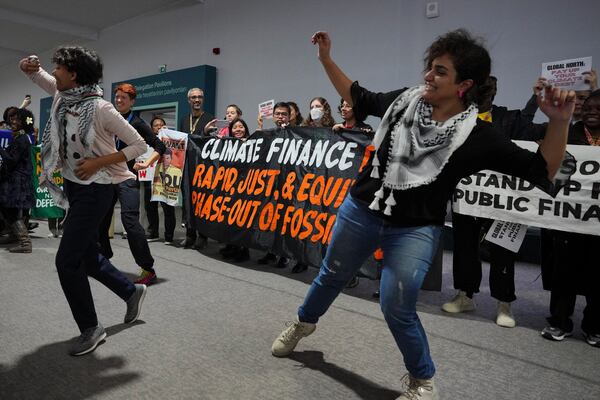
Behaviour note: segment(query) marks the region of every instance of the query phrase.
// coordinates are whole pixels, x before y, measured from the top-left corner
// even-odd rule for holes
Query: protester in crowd
[[[99,253],[97,244],[99,225],[111,206],[114,191],[113,185],[134,177],[125,162],[141,155],[146,151],[146,144],[134,128],[122,118],[110,103],[102,99],[102,90],[98,84],[102,76],[102,62],[95,52],[79,46],[63,46],[55,51],[52,60],[55,65],[52,76],[42,69],[38,58],[34,55],[20,61],[20,68],[32,81],[54,97],[49,121],[44,131],[41,150],[42,186],[46,187],[58,206],[68,211],[63,227],[63,235],[56,256],[56,265],[61,285],[81,334],[71,346],[68,352],[75,357],[92,352],[106,336],[106,332],[98,321],[87,275],[91,276],[117,294],[127,305],[124,323],[133,323],[138,319],[146,292],[146,285],[132,283],[103,256]],[[52,180],[53,172],[61,166],[64,180],[64,192]],[[130,146],[118,152],[115,147],[115,135]]]
[[[563,231],[552,231],[552,264],[542,265],[542,274],[544,289],[551,290],[550,307],[550,315],[547,319],[549,325],[542,330],[541,334],[544,338],[556,341],[562,341],[565,337],[572,336],[574,325],[572,320],[577,294],[585,296],[586,300],[581,327],[586,342],[595,347],[600,347],[600,273],[597,252],[600,247],[600,236]],[[600,146],[600,90],[596,90],[589,95],[582,106],[581,115],[582,120],[572,125],[569,136],[569,144],[588,146]]]
[[[7,116],[11,126],[13,139],[6,149],[0,147],[0,213],[10,231],[8,236],[0,237],[0,244],[18,244],[8,250],[13,253],[32,253],[32,244],[24,218],[25,213],[34,205],[34,192],[32,180],[31,144],[29,136],[33,133],[34,121],[33,114],[27,109],[12,109]]]
[[[452,211],[453,253],[453,266],[454,288],[458,291],[453,299],[442,306],[442,310],[451,313],[458,313],[474,310],[476,305],[473,299],[474,293],[478,293],[482,277],[482,265],[480,257],[480,243],[494,221],[487,218],[477,217],[457,213]],[[491,123],[492,127],[512,140],[538,140],[542,139],[546,129],[545,125],[531,123],[537,107],[537,100],[532,106],[532,99],[528,101],[525,111],[519,110],[509,110],[505,107],[492,105],[497,91],[497,79],[490,75],[489,95],[484,103],[480,104],[478,117],[483,121]],[[491,296],[498,301],[497,308],[496,324],[503,327],[511,328],[515,326],[516,322],[511,309],[511,305],[516,299],[514,277],[514,268],[517,254],[499,245],[492,243],[486,243],[489,254],[490,267],[489,282]],[[542,90],[545,84],[544,79],[540,78],[533,87],[535,91]]]
[[[315,97],[309,102],[310,110],[309,115],[303,120],[302,126],[319,127],[326,127],[330,128],[334,126],[335,122],[332,116],[331,108],[327,100],[322,97]]]
[[[335,124],[332,128],[335,131],[339,131],[340,129],[353,130],[361,131],[368,135],[372,137],[374,134],[372,127],[362,121],[358,121],[355,116],[351,105],[342,98],[338,107],[338,111],[343,119],[342,123]]]
[[[291,109],[287,102],[279,102],[274,105],[273,114],[273,121],[277,128],[286,128],[289,124],[289,120],[291,113]],[[276,262],[275,267],[280,269],[286,268],[289,264],[289,258],[282,256],[277,259],[277,256],[273,253],[267,252],[264,256],[257,260],[259,264],[265,265]],[[262,129],[262,119],[259,113],[259,129]]]
[[[121,115],[138,133],[154,151],[148,159],[142,162],[131,160],[127,162],[128,169],[135,176],[113,186],[113,196],[111,206],[101,222],[99,232],[100,252],[108,259],[112,258],[113,254],[109,238],[109,231],[113,218],[114,208],[118,199],[120,204],[121,220],[126,233],[130,250],[140,270],[139,276],[135,283],[150,285],[157,281],[157,276],[153,267],[154,261],[149,248],[144,229],[140,223],[139,216],[140,201],[139,184],[137,177],[137,171],[145,169],[156,161],[166,150],[164,143],[155,135],[150,127],[137,115],[132,110],[137,96],[137,92],[134,86],[128,83],[121,83],[115,89],[114,105]],[[117,138],[116,143],[117,152],[127,148],[127,144]]]
[[[318,31],[311,40],[318,45],[320,61],[333,85],[342,98],[351,104],[359,120],[368,114],[383,118],[373,141],[375,150],[339,210],[329,246],[318,276],[313,282],[295,320],[281,333],[272,346],[273,356],[287,356],[292,352],[300,339],[313,333],[319,320],[368,256],[380,246],[385,254],[380,289],[383,314],[402,354],[408,373],[404,380],[407,390],[399,399],[438,399],[433,379],[435,371],[425,332],[416,313],[416,300],[425,275],[437,250],[443,227],[447,202],[460,179],[483,169],[489,169],[521,177],[548,190],[563,158],[568,124],[574,105],[574,93],[548,87],[538,102],[540,108],[549,118],[547,133],[537,153],[524,150],[477,118],[480,90],[487,84],[492,62],[486,49],[465,30],[456,30],[437,38],[426,53],[425,85],[386,93],[373,93],[352,82],[330,57],[331,42],[327,33]]]
[[[575,123],[581,120],[582,116],[582,108],[583,104],[593,90],[594,91],[598,89],[598,83],[596,70],[592,70],[584,73],[584,82],[589,86],[589,90],[580,90],[576,91],[576,96],[575,109],[573,114],[572,123]]]
[[[220,254],[226,259],[231,259],[236,262],[242,262],[246,261],[250,258],[249,253],[249,249],[246,247],[233,244],[228,244],[219,250]],[[235,118],[230,122],[229,129],[232,138],[244,141],[249,137],[249,130],[245,121],[240,118]]]
[[[303,119],[302,115],[298,106],[295,102],[291,101],[286,102],[290,108],[290,115],[289,122],[290,126],[300,126],[302,123]]]
[[[203,132],[207,135],[211,134],[215,135],[220,138],[230,136],[229,126],[224,127],[219,130],[217,127],[217,119],[212,119],[205,127]],[[241,118],[242,114],[242,110],[235,104],[231,104],[226,107],[225,117],[225,121],[230,122],[237,118]]]
[[[17,110],[19,109],[18,107],[14,106],[10,106],[5,109],[3,113],[3,119],[0,123],[0,129],[4,130],[8,130],[12,131],[12,128],[9,116]]]
[[[203,110],[204,100],[204,93],[202,89],[198,88],[193,88],[188,91],[187,97],[191,112],[190,114],[183,118],[179,126],[180,131],[192,134],[203,135],[206,124],[215,119],[213,115]],[[186,221],[186,211],[184,205],[182,210],[184,223],[186,224],[186,238],[180,242],[180,246],[187,248],[193,248],[197,250],[202,250],[207,244],[207,237],[199,232],[189,225],[189,221]],[[182,193],[185,199],[184,191],[188,189],[184,184],[182,188]]]
[[[152,187],[151,182],[147,181],[142,182],[144,190],[144,205],[149,224],[147,237],[148,241],[154,241],[159,239],[159,220],[158,205],[160,202],[164,216],[164,243],[168,245],[172,244],[174,239],[174,233],[176,224],[175,207],[163,202],[151,201],[152,193]],[[166,123],[163,118],[155,116],[151,121],[150,125],[154,134],[157,135],[162,128],[166,127]]]

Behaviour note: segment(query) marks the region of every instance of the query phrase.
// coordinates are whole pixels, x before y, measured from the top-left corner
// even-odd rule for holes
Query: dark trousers
[[[151,236],[158,236],[159,230],[159,226],[158,203],[162,206],[164,217],[165,234],[164,235],[165,241],[173,241],[174,232],[176,224],[175,207],[162,202],[150,201],[152,195],[150,182],[143,182],[144,192],[144,205],[149,224],[148,230]]]
[[[112,185],[112,193],[110,206],[100,224],[99,236],[100,252],[107,258],[112,258],[113,254],[109,238],[109,230],[116,201],[119,200],[121,207],[121,220],[124,228],[127,234],[127,238],[130,249],[137,265],[146,270],[151,270],[154,264],[154,260],[150,252],[144,229],[140,223],[139,218],[139,209],[140,205],[139,190],[139,182],[134,179],[129,179],[117,185]]]
[[[18,208],[0,208],[0,213],[8,226],[14,224],[17,220],[22,219],[23,214],[22,209]]]
[[[97,326],[98,322],[88,279],[89,275],[104,285],[126,302],[135,292],[135,286],[98,251],[98,236],[99,226],[111,205],[114,190],[113,185],[94,184],[82,185],[66,180],[64,180],[64,191],[69,201],[70,207],[63,225],[63,235],[56,256],[56,262],[60,283],[80,331]]]
[[[454,250],[453,255],[453,273],[455,289],[465,291],[469,295],[478,293],[482,277],[482,266],[479,253],[482,236],[482,227],[489,227],[490,220],[483,218],[474,217],[453,212],[452,217]],[[489,281],[491,296],[496,299],[503,302],[511,302],[515,300],[514,269],[516,254],[500,246],[489,243],[490,257],[490,268]]]
[[[557,327],[567,332],[572,332],[574,325],[571,318],[574,311],[576,300],[576,294],[572,292],[563,290],[551,290],[550,309],[551,316],[547,319],[549,324],[554,327]],[[589,334],[600,334],[600,296],[599,294],[585,296],[587,304],[583,312],[583,318],[581,326],[582,330]]]

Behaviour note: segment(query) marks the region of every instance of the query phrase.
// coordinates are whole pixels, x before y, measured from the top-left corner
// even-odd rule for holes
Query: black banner
[[[329,242],[338,209],[353,184],[360,168],[366,161],[365,151],[370,141],[364,134],[354,131],[342,131],[334,134],[331,129],[295,127],[291,128],[257,131],[246,142],[238,139],[190,136],[184,173],[184,202],[188,220],[195,229],[216,240],[270,251],[315,266],[320,265],[323,247]]]

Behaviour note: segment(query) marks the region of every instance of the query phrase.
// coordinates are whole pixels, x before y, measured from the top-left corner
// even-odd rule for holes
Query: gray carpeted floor
[[[312,269],[298,276],[250,261],[237,266],[222,261],[218,255],[219,244],[211,241],[205,252],[179,249],[159,242],[150,243],[161,283],[150,287],[139,323],[122,325],[126,305],[96,281],[91,282],[99,318],[109,333],[105,343],[90,355],[74,358],[66,355],[69,340],[78,333],[61,290],[53,260],[60,239],[46,239],[47,227],[42,223],[33,242],[33,255],[11,254],[0,248],[0,399],[395,399],[401,391],[399,380],[406,370],[376,303],[370,298],[376,283],[362,279],[360,285],[341,294],[312,336],[303,340],[290,358],[278,359],[270,355],[270,344],[294,314],[316,272]],[[421,292],[419,309],[437,367],[436,379],[443,399],[600,399],[600,350],[585,343],[578,328],[573,337],[557,344],[540,338],[539,331],[544,326],[549,294],[541,290],[538,266],[519,264],[517,272],[517,299],[514,310],[518,325],[514,330],[495,326],[495,304],[485,283],[475,312],[457,317],[441,313],[440,305],[452,296],[451,254],[445,254],[443,292]],[[137,271],[125,240],[113,239],[114,263],[133,277]],[[582,304],[577,303],[576,324],[580,320]],[[253,260],[261,255],[254,251]]]

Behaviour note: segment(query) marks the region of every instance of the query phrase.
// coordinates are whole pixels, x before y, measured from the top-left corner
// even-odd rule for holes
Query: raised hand
[[[596,72],[593,68],[591,71],[585,72],[583,73],[584,77],[584,82],[589,85],[591,90],[593,91],[598,89],[598,85],[597,74]]]
[[[22,71],[26,73],[33,73],[39,71],[40,67],[40,63],[39,59],[36,55],[32,55],[28,57],[23,59],[19,62],[19,66]]]
[[[543,77],[539,77],[535,83],[534,82],[533,91],[535,95],[539,94],[539,92],[543,90],[547,85],[547,79]]]
[[[560,121],[570,121],[575,105],[575,92],[552,87],[553,86],[546,86],[544,90],[536,90],[538,108],[551,120]]]
[[[319,31],[312,35],[311,41],[314,45],[318,45],[318,58],[322,61],[330,58],[331,40],[327,32],[323,31]]]

